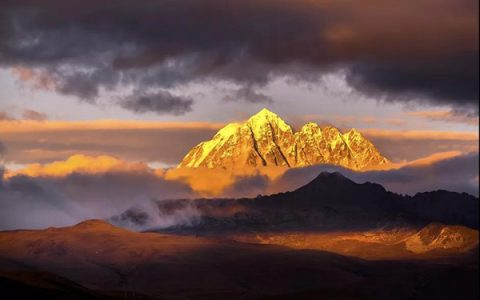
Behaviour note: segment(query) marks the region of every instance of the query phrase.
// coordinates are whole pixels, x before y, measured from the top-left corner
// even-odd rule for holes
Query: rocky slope
[[[244,233],[233,235],[232,239],[242,242],[256,243],[272,245],[281,245],[296,249],[312,249],[333,252],[339,254],[373,260],[388,259],[392,260],[411,259],[432,259],[444,257],[455,257],[476,253],[479,241],[478,231],[462,226],[432,223],[420,229],[406,228],[396,228],[385,230],[315,232],[276,232]]]
[[[264,108],[244,123],[231,123],[220,130],[211,140],[203,142],[196,146],[187,154],[178,167],[200,167],[233,169],[248,167],[274,166],[295,167],[301,167],[319,164],[333,164],[357,170],[377,167],[388,163],[387,159],[381,155],[372,143],[363,137],[361,133],[354,129],[342,134],[337,128],[330,126],[322,128],[316,123],[308,123],[296,132],[276,114]]]

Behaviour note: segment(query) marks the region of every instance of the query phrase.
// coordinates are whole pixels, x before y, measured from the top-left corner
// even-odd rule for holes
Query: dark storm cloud
[[[361,63],[352,67],[347,77],[347,81],[354,87],[367,94],[379,95],[384,94],[384,100],[396,100],[401,99],[405,101],[417,97],[422,96],[439,103],[448,104],[453,100],[460,107],[467,107],[474,111],[478,111],[478,106],[474,100],[478,101],[479,82],[478,52],[448,58],[446,57],[419,62],[415,65],[403,64],[403,62],[378,64]]]
[[[121,106],[124,108],[138,113],[155,112],[158,114],[168,113],[176,115],[180,115],[192,110],[193,100],[186,97],[176,96],[166,91],[158,91],[154,93],[134,93],[121,101]]]
[[[224,99],[226,101],[243,101],[249,103],[269,103],[273,102],[271,98],[268,96],[257,91],[252,87],[248,86],[244,86],[231,92],[231,93],[225,96]]]
[[[227,1],[219,0],[158,0],[134,2],[125,0],[111,1],[71,1],[51,0],[39,2],[30,0],[2,0],[0,15],[0,65],[33,68],[45,73],[56,90],[62,93],[76,95],[85,100],[94,102],[101,90],[113,90],[123,85],[132,85],[145,91],[173,87],[195,81],[228,81],[244,86],[255,84],[260,87],[273,78],[280,76],[305,79],[318,77],[324,72],[341,68],[346,70],[348,82],[359,91],[381,97],[386,100],[409,101],[413,98],[423,101],[439,103],[478,112],[478,0],[362,1],[346,0],[332,1],[264,0]]]

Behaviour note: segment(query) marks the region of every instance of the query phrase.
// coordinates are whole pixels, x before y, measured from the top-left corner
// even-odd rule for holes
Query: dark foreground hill
[[[222,237],[204,237],[151,233],[138,233],[115,227],[103,221],[88,221],[71,227],[36,230],[0,232],[0,285],[3,295],[32,296],[36,299],[476,299],[478,295],[478,262],[474,249],[455,259],[429,260],[365,260],[322,251],[302,250],[278,246],[236,242]],[[435,228],[423,233],[427,239]]]
[[[430,192],[419,193],[414,196],[399,195],[385,190],[381,185],[372,183],[357,184],[339,173],[330,173],[324,172],[308,184],[294,191],[266,196],[259,196],[255,198],[233,199],[170,200],[157,202],[159,215],[163,217],[182,216],[184,221],[163,230],[194,232],[198,234],[236,232],[293,231],[315,231],[322,232],[336,230],[361,230],[406,227],[421,228],[433,222],[463,226],[478,229],[479,223],[478,217],[479,201],[476,197],[463,193],[450,192],[441,190]],[[133,208],[123,214],[112,218],[113,222],[122,226],[129,225],[149,226],[152,213]],[[191,218],[184,218],[190,214]]]

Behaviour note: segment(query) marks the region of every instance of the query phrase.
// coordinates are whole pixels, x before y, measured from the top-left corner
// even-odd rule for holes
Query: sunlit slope
[[[327,251],[345,255],[358,257],[366,259],[419,259],[447,257],[467,255],[478,248],[479,236],[478,231],[467,227],[438,224],[430,224],[419,230],[403,228],[385,230],[353,231],[316,233],[312,232],[277,232],[233,235],[234,240],[245,242],[285,246],[297,249],[311,249]]]
[[[266,109],[263,109],[243,123],[231,123],[220,130],[211,140],[203,142],[196,146],[187,154],[179,165],[179,168],[187,167],[192,168],[202,167],[215,168],[222,168],[233,170],[248,167],[264,167],[268,166],[301,167],[319,164],[333,164],[356,170],[376,168],[386,165],[389,161],[381,155],[372,143],[363,137],[361,133],[354,129],[344,133],[340,132],[337,128],[330,126],[322,128],[314,123],[308,123],[296,132],[276,114]]]
[[[289,247],[244,243],[221,237],[199,237],[180,235],[134,232],[114,227],[102,221],[88,221],[75,226],[42,230],[0,232],[0,268],[2,272],[28,279],[29,284],[41,287],[44,272],[53,273],[94,291],[120,294],[122,299],[324,299],[451,299],[460,288],[468,295],[478,292],[478,270],[471,267],[475,262],[470,263],[462,258],[436,263],[424,259],[413,262],[398,260],[375,260],[365,261],[355,257],[348,257],[325,251],[293,249]],[[86,299],[82,293],[77,298],[72,297],[66,299]],[[377,242],[372,247],[381,247],[383,243]],[[35,271],[38,277],[32,276]],[[454,299],[469,299],[460,297]]]

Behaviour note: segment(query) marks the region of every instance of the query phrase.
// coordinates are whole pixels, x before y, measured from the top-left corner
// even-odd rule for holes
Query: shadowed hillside
[[[475,256],[466,256],[461,259],[438,262],[422,260],[416,262],[398,261],[368,261],[321,251],[305,250],[296,250],[286,247],[235,242],[224,238],[210,238],[151,233],[137,233],[118,228],[101,221],[88,221],[71,227],[31,231],[12,231],[0,233],[0,266],[2,273],[0,283],[13,293],[17,289],[25,293],[32,290],[39,295],[70,295],[68,299],[105,299],[119,297],[123,299],[361,299],[453,299],[474,299],[478,294],[478,270]],[[44,272],[56,274],[61,277],[46,276]]]
[[[253,198],[237,199],[210,199],[158,201],[158,214],[162,217],[192,214],[191,221],[162,230],[177,232],[181,231],[202,234],[234,232],[289,231],[318,231],[387,229],[403,227],[419,229],[433,222],[478,228],[478,209],[479,200],[471,195],[445,191],[439,191],[420,193],[412,197],[396,194],[385,190],[381,185],[370,183],[357,184],[339,173],[322,172],[316,179],[294,191]],[[122,226],[137,225],[148,229],[152,213],[133,208],[123,214],[112,218],[111,221]]]

